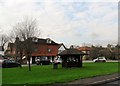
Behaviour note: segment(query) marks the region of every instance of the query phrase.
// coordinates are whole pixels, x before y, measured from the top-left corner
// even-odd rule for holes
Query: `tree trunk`
[[[28,60],[29,66],[29,71],[31,71],[30,59],[30,56],[28,56]]]
[[[20,68],[22,68],[22,53],[20,53]]]

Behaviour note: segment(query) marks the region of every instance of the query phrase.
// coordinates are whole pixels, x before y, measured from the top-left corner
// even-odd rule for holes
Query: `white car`
[[[106,61],[105,57],[99,57],[95,59],[92,60],[95,62],[106,62]]]

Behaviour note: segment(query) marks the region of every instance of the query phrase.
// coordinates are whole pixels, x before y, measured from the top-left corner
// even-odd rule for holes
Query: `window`
[[[48,52],[51,52],[51,49],[49,47]]]
[[[33,43],[34,42],[38,42],[38,39],[36,38],[32,38]]]
[[[47,43],[51,44],[52,40],[51,42],[51,39],[48,38],[47,41]]]
[[[36,42],[38,42],[38,39],[33,40]]]

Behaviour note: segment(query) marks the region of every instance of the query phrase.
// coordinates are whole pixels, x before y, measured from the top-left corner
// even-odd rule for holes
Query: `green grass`
[[[53,69],[53,66],[52,65],[44,66],[32,66],[32,71],[28,71],[28,67],[18,68],[4,68],[2,71],[2,83],[5,84],[28,84],[26,83],[31,84],[48,84],[59,83],[71,81],[78,79],[84,78],[91,77],[98,75],[102,75],[109,74],[113,73],[118,72],[118,65],[117,61],[116,63],[111,63],[105,62],[107,63],[83,63],[83,68],[62,68],[60,64],[58,69]]]

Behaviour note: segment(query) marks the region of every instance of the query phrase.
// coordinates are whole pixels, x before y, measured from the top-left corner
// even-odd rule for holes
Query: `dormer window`
[[[33,40],[36,42],[38,42],[38,39]]]
[[[51,44],[52,40],[51,42],[51,39],[48,38],[47,41],[48,44]]]
[[[37,38],[33,38],[32,41],[34,42],[38,42],[38,39]]]

